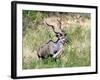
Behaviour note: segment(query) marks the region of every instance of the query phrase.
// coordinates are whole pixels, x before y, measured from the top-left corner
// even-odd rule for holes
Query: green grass
[[[68,35],[71,42],[71,43],[64,46],[64,51],[62,56],[55,61],[54,59],[50,58],[43,60],[39,60],[37,57],[36,52],[40,46],[41,45],[45,43],[49,40],[51,39],[55,41],[56,39],[54,33],[48,30],[45,26],[41,25],[38,26],[37,29],[33,30],[31,28],[27,28],[26,30],[26,34],[23,37],[23,63],[22,65],[23,69],[31,69],[46,68],[67,67],[77,67],[90,66],[91,64],[90,58],[91,54],[90,49],[91,49],[90,40],[90,32],[91,34],[90,25],[90,20],[87,20],[86,23],[87,23],[85,27],[80,27],[79,23],[76,23],[70,24],[70,27],[66,27],[65,30],[65,31]]]

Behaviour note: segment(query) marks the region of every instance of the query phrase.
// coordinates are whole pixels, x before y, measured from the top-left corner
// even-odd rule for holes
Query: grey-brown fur
[[[43,45],[38,49],[37,54],[39,58],[44,58],[48,57],[50,53],[50,49],[49,44],[45,44]]]

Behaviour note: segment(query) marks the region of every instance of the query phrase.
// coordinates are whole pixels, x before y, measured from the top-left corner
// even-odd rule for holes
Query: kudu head
[[[67,38],[67,34],[65,32],[62,28],[62,26],[61,28],[62,24],[61,19],[57,19],[57,21],[59,25],[58,25],[60,32],[58,32],[55,30],[55,26],[53,25],[51,25],[46,22],[47,25],[51,27],[52,27],[53,31],[55,34],[55,36],[59,39],[56,41],[60,40],[59,41],[64,44],[68,42]]]

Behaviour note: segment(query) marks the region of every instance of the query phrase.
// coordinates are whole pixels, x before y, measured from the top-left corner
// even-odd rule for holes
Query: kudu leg
[[[55,58],[62,53],[62,49],[60,49],[57,53],[53,55],[53,58]]]

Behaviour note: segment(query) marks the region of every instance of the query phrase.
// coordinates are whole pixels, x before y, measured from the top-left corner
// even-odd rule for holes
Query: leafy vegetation
[[[61,57],[59,58],[55,61],[54,59],[50,58],[42,60],[40,60],[38,59],[36,54],[38,49],[40,45],[44,44],[49,40],[51,39],[55,41],[56,39],[56,38],[53,32],[48,30],[48,27],[44,27],[46,26],[43,24],[44,19],[46,18],[50,18],[52,16],[57,16],[56,12],[47,12],[33,11],[23,10],[23,61],[23,69],[29,69],[44,68],[48,68],[65,67],[75,67],[86,66],[90,66],[91,64],[90,58],[91,54],[90,49],[91,49],[90,42],[90,14],[84,13],[85,14],[79,13],[65,13],[60,15],[64,15],[63,16],[68,18],[70,25],[69,23],[68,27],[64,27],[65,32],[69,35],[65,36],[70,38],[68,39],[72,42],[70,44],[66,44],[64,47],[64,51]],[[75,22],[75,17],[74,19],[72,15],[74,15],[76,16],[77,14],[82,16],[84,20],[84,22],[79,23],[80,22]],[[82,25],[80,24],[82,23]]]

